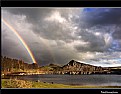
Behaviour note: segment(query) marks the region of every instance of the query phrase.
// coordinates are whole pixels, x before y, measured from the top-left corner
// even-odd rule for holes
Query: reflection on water
[[[22,77],[22,79],[33,80],[39,80],[43,82],[54,83],[62,84],[73,85],[91,85],[106,86],[121,86],[121,75],[38,75],[34,76],[36,75],[32,75],[30,76],[26,76]]]

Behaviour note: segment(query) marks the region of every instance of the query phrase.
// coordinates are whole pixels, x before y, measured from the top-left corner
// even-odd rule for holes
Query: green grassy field
[[[2,84],[1,82],[1,88],[121,88],[121,86],[79,86],[67,85],[59,84],[45,83],[41,82],[29,81],[22,80],[12,79],[3,79],[1,80]]]

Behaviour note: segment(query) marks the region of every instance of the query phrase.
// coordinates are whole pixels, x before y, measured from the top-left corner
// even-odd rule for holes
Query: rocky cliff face
[[[56,70],[56,68],[54,72],[53,70],[53,74],[104,74],[102,73],[106,74],[104,73],[110,73],[110,69],[108,68],[103,68],[99,66],[95,66],[87,64],[85,64],[80,62],[74,61],[76,60],[71,60],[69,63],[57,69],[59,70]]]
[[[45,72],[47,74],[121,74],[121,66],[119,67],[111,67],[103,68],[105,67],[95,66],[91,65],[80,62],[78,62],[74,60],[72,60],[67,64],[63,66],[58,65],[54,64],[49,64],[51,65],[41,67],[37,64],[33,63],[34,64],[28,64],[23,62],[25,61],[14,59],[13,59],[5,57],[1,57],[1,71],[4,72],[18,71],[22,70],[25,71],[23,70],[36,69]]]

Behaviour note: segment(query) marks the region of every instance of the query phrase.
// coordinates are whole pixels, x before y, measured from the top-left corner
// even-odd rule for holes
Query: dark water
[[[33,80],[39,80],[43,82],[54,83],[62,84],[73,85],[90,85],[105,86],[121,86],[121,75],[32,75],[30,76],[24,76],[20,79]]]

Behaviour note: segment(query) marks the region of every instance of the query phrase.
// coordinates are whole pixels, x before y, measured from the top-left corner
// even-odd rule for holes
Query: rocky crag
[[[49,71],[50,74],[121,74],[121,67],[112,68],[108,67],[106,68],[99,66],[94,66],[89,64],[85,64],[80,62],[74,61],[76,60],[71,60],[69,63],[61,67],[54,68],[52,71]]]
[[[88,64],[82,63],[83,62],[78,62],[74,60],[72,60],[67,64],[62,66],[55,64],[50,64],[46,66],[39,66],[39,65],[34,63],[32,64],[25,63],[25,62],[21,60],[13,59],[6,57],[1,57],[1,71],[6,73],[11,72],[9,73],[14,72],[28,72],[28,70],[34,72],[39,72],[37,73],[42,72],[44,74],[73,74],[71,75],[75,74],[74,75],[78,74],[76,75],[87,74],[121,74],[121,67],[106,67],[96,66]]]

